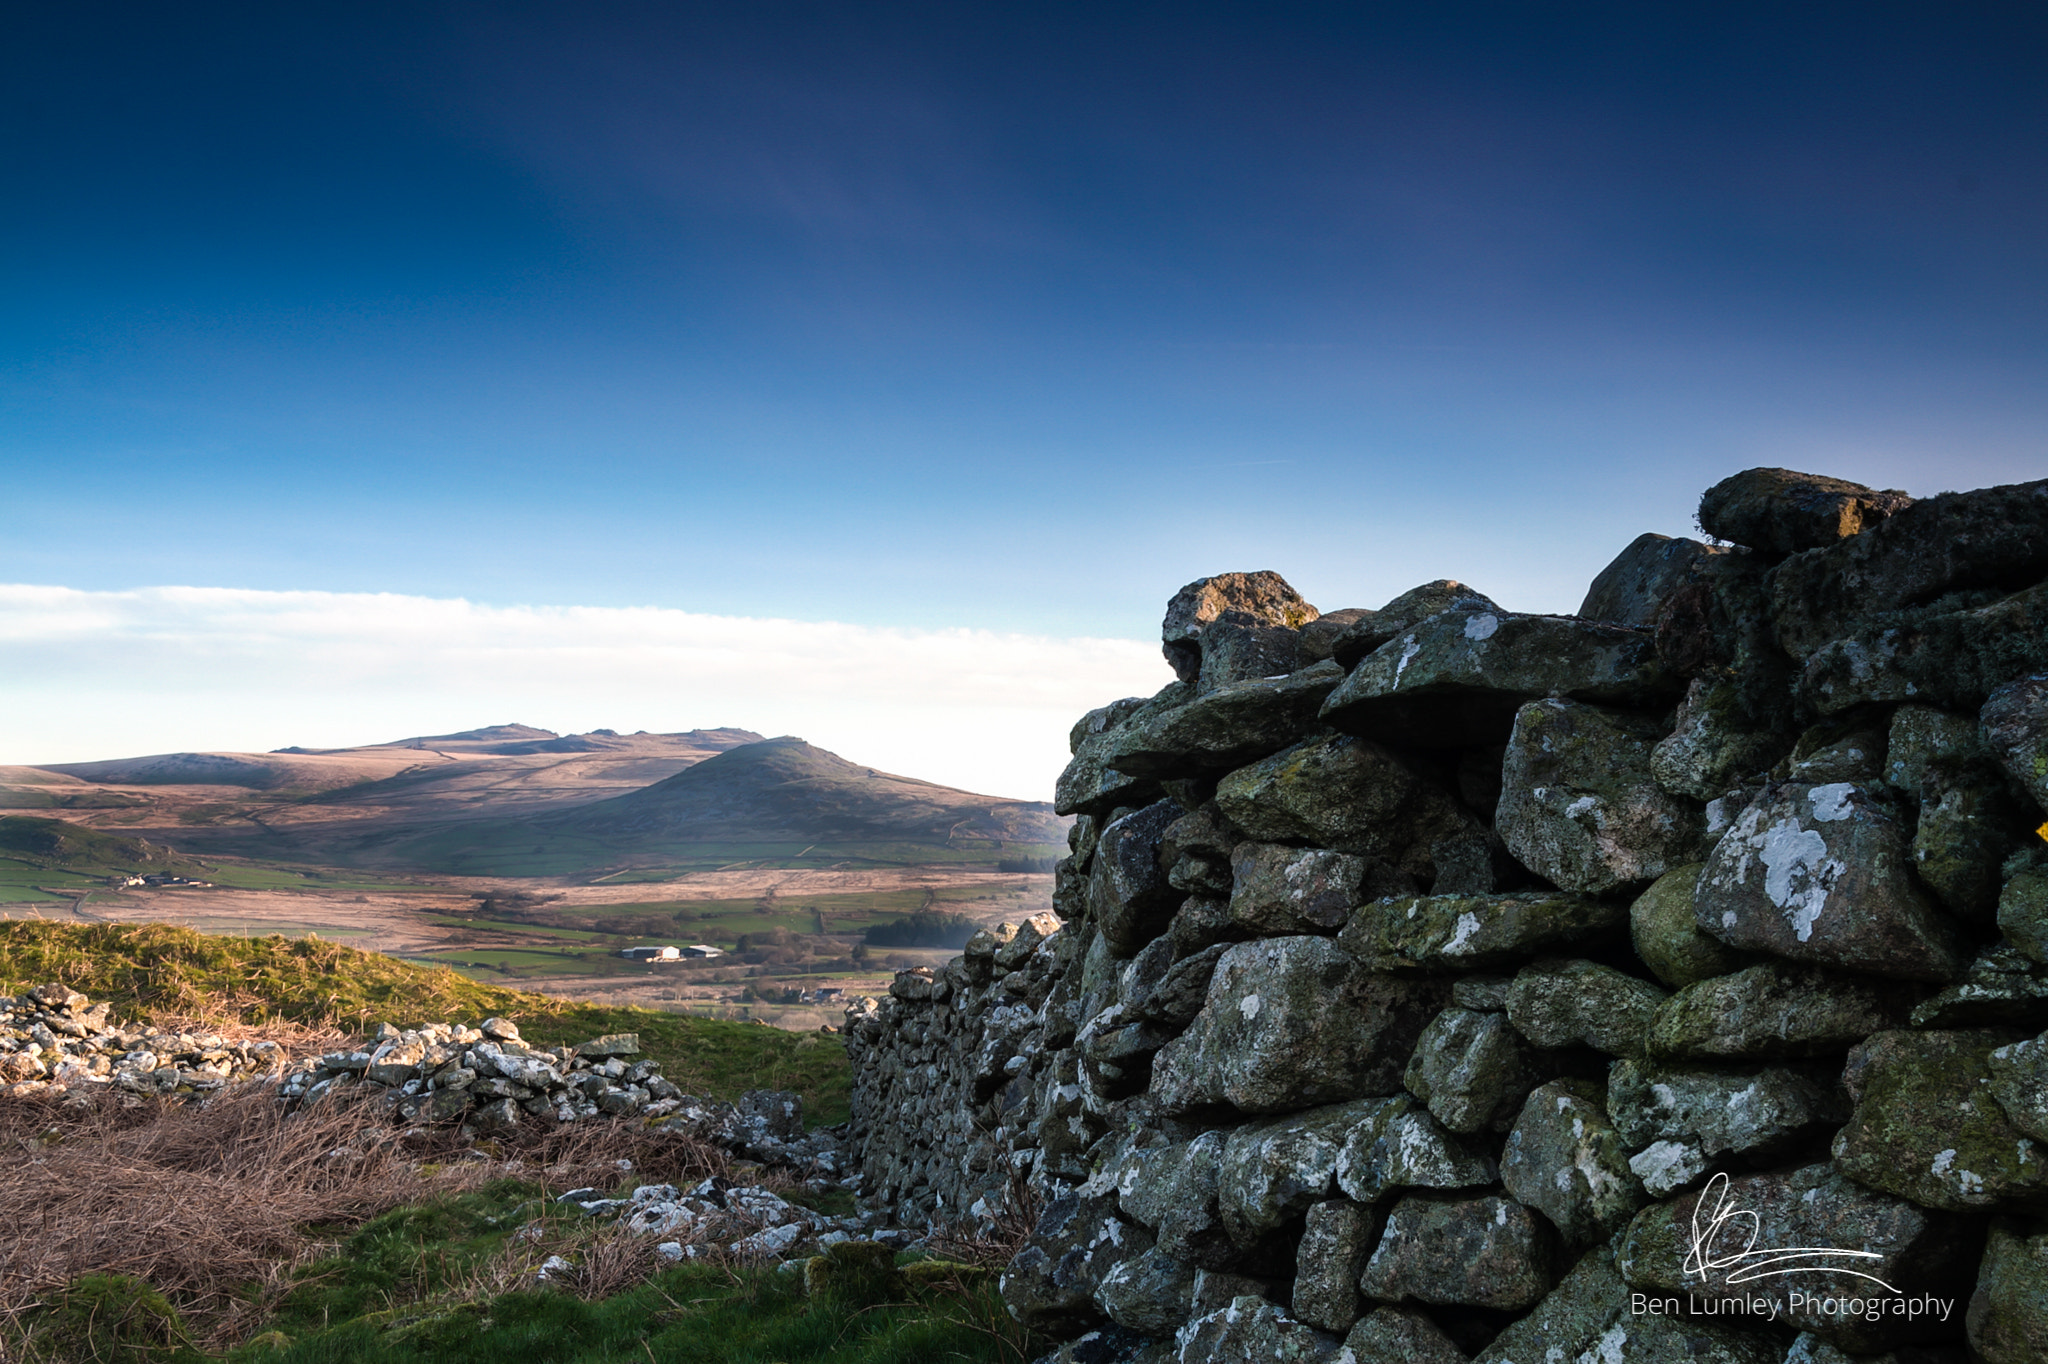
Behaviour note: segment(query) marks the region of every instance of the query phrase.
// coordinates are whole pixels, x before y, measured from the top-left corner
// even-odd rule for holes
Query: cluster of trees
[[[974,922],[961,915],[932,911],[920,911],[885,924],[873,925],[864,931],[865,945],[876,947],[912,947],[957,949],[963,946],[976,930]]]
[[[1056,868],[1057,859],[1050,856],[1042,857],[1013,857],[999,859],[997,865],[999,871],[1006,873],[1052,873]]]

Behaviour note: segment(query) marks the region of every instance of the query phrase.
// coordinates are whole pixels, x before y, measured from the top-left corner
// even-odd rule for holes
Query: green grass
[[[529,1364],[916,1364],[1024,1360],[1027,1343],[1008,1321],[992,1285],[913,1290],[897,1303],[807,1298],[797,1277],[765,1269],[728,1270],[704,1265],[679,1265],[595,1302],[542,1286],[495,1293],[477,1291],[482,1271],[524,1231],[549,1242],[589,1230],[587,1219],[540,1200],[538,1188],[502,1180],[479,1191],[387,1213],[359,1227],[328,1256],[298,1270],[294,1287],[266,1314],[261,1328],[279,1334],[253,1340],[227,1357],[236,1364],[495,1364],[511,1358]]]
[[[544,1046],[568,1044],[607,1032],[637,1032],[642,1046],[686,1092],[729,1098],[755,1088],[790,1089],[802,1094],[810,1122],[836,1123],[848,1113],[851,1072],[838,1038],[644,1009],[576,1003],[473,981],[446,967],[426,967],[316,938],[226,938],[161,924],[78,924],[26,918],[0,922],[0,994],[14,994],[46,981],[61,981],[96,999],[111,1000],[119,1017],[145,1017],[157,1013],[226,1017],[251,1023],[280,1018],[365,1031],[386,1020],[401,1026],[440,1021],[473,1023],[494,1015],[515,1019],[527,1037]]]

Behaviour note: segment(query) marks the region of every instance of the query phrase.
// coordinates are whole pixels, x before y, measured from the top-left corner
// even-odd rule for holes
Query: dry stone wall
[[[1335,1364],[1610,1361],[2043,1361],[2048,1346],[2048,481],[1914,499],[1789,470],[1750,470],[1709,489],[1699,513],[1711,543],[1644,535],[1622,551],[1571,617],[1515,614],[1463,583],[1431,582],[1375,610],[1317,611],[1271,572],[1210,577],[1174,596],[1162,630],[1174,683],[1083,716],[1056,802],[1076,818],[1050,921],[982,938],[943,972],[908,975],[849,1015],[858,1162],[867,1197],[910,1218],[973,1227],[1040,1200],[1036,1229],[1003,1278],[1009,1309],[1078,1361],[1330,1360]]]

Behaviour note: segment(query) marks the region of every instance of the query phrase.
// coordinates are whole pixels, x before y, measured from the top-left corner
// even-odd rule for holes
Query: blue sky
[[[905,631],[981,630],[1048,641],[1149,639],[1172,589],[1204,572],[1274,567],[1324,608],[1378,604],[1417,581],[1453,575],[1520,609],[1569,610],[1605,559],[1642,529],[1684,533],[1701,488],[1739,467],[1780,463],[1923,493],[2041,476],[2048,419],[2048,20],[2028,6],[360,4],[183,7],[84,4],[9,11],[0,61],[0,463],[7,506],[0,581],[112,594],[169,586],[473,602],[481,608],[632,608]],[[0,762],[108,756],[58,691],[12,694]],[[133,683],[169,746],[362,741],[387,734],[233,734],[232,678],[218,679],[222,720],[195,727]],[[1034,783],[1062,748],[1048,730],[1001,779]],[[87,666],[44,640],[34,656],[47,677]],[[785,729],[772,715],[705,714],[687,722]],[[421,708],[394,690],[379,723]]]

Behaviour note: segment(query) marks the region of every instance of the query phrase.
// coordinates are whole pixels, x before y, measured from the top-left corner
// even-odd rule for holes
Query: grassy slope
[[[847,1116],[850,1077],[839,1039],[645,1010],[581,1004],[471,981],[449,969],[422,967],[318,939],[216,937],[167,925],[66,924],[37,920],[0,921],[0,993],[16,993],[46,981],[61,981],[96,999],[111,1000],[118,1018],[161,1013],[221,1017],[251,1023],[278,1018],[364,1030],[386,1021],[402,1026],[433,1021],[478,1022],[491,1015],[515,1019],[527,1037],[546,1046],[572,1042],[607,1032],[637,1032],[644,1049],[663,1063],[665,1073],[688,1092],[728,1098],[752,1088],[792,1089],[803,1095],[809,1119],[829,1124]]]

